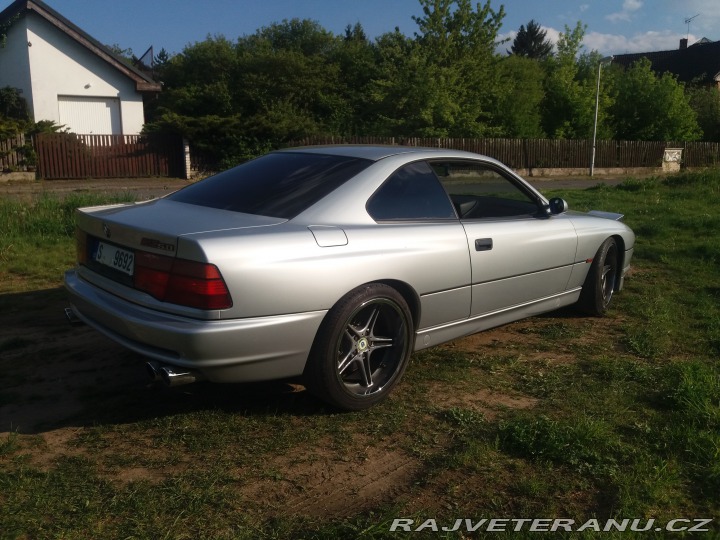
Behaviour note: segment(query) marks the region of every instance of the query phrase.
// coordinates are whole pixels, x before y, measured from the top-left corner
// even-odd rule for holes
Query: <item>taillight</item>
[[[171,271],[173,264],[173,258],[141,251],[135,252],[134,287],[139,290],[143,291],[160,300],[164,300]]]
[[[205,310],[226,309],[232,306],[232,301],[226,285],[219,271],[215,265],[158,255],[142,251],[137,251],[135,259],[134,288],[145,292],[162,301]]]
[[[233,305],[226,285],[218,269],[214,265],[184,260],[175,260],[171,273],[164,301],[204,309],[226,309]]]

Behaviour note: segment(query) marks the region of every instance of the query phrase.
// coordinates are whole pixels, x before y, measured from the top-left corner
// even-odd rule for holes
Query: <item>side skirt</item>
[[[577,288],[545,298],[484,314],[471,318],[446,324],[419,330],[416,334],[415,351],[417,351],[491,328],[554,310],[577,302],[582,288]]]

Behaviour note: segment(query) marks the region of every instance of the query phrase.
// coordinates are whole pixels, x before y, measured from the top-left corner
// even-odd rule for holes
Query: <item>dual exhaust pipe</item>
[[[200,373],[190,370],[185,370],[178,368],[161,364],[155,361],[148,361],[145,366],[148,375],[151,381],[164,383],[168,387],[175,387],[190,384],[204,379]]]
[[[74,310],[70,307],[66,307],[64,310],[64,313],[67,320],[72,326],[79,326],[85,324],[76,314]]]
[[[148,361],[145,366],[148,375],[151,381],[164,383],[167,387],[175,387],[189,384],[205,379],[198,371],[186,370],[166,365],[163,365],[156,361]],[[64,308],[64,313],[69,323],[74,326],[84,324],[84,321],[80,319],[71,307]]]

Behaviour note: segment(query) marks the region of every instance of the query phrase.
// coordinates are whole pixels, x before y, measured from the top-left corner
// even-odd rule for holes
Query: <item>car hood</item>
[[[592,210],[587,212],[569,211],[568,214],[575,217],[580,216],[589,216],[606,219],[617,221],[624,221],[624,214],[615,213],[596,210]]]

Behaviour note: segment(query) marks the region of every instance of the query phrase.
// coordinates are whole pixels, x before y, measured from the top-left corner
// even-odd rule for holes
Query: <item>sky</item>
[[[139,57],[152,45],[156,54],[163,46],[169,53],[179,53],[186,46],[213,36],[222,35],[232,40],[284,19],[301,18],[313,19],[332,32],[342,34],[346,25],[360,22],[371,39],[397,27],[405,34],[412,35],[416,28],[411,16],[423,14],[418,0],[45,0],[49,5],[102,43],[132,50]],[[501,37],[512,39],[520,26],[533,19],[545,29],[549,38],[554,41],[566,25],[573,28],[578,20],[587,25],[584,43],[587,51],[596,50],[604,56],[627,53],[677,49],[680,38],[689,37],[690,44],[704,36],[713,41],[720,39],[720,0],[491,0],[491,6],[496,10],[504,4],[506,14],[501,31]],[[12,0],[0,0],[0,10],[9,5]],[[696,16],[688,27],[684,20]],[[510,48],[509,42],[499,48],[503,51]]]

